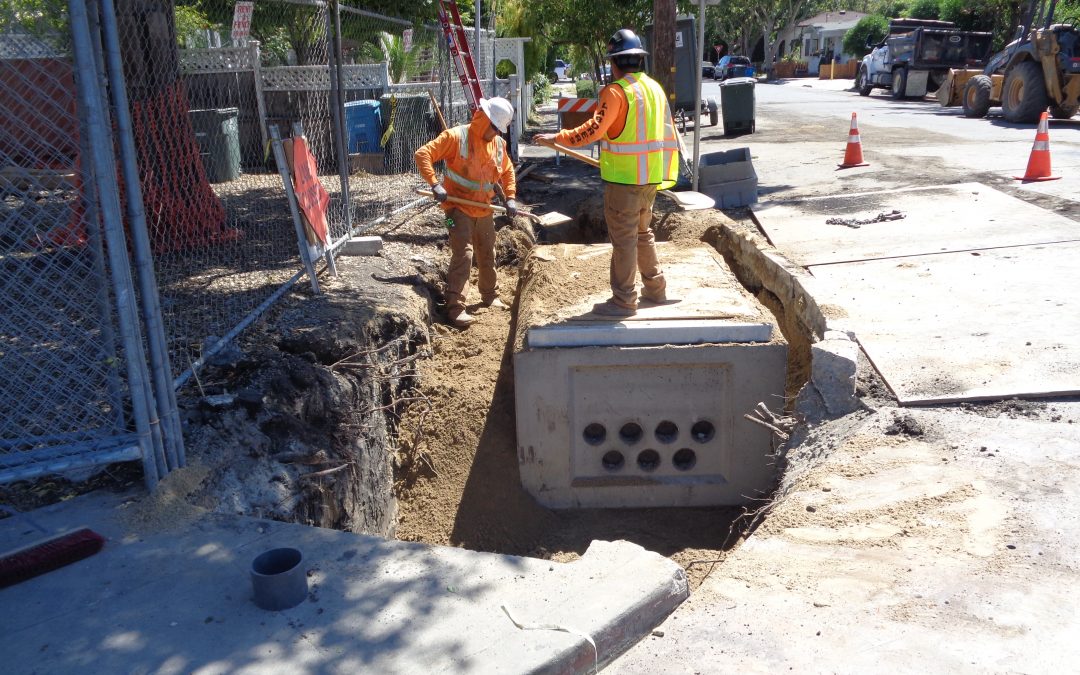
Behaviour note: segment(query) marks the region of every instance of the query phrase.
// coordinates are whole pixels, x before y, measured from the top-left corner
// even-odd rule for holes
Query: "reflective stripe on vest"
[[[628,106],[624,128],[617,138],[601,140],[601,176],[605,181],[634,185],[657,184],[661,190],[672,187],[678,178],[678,144],[667,101],[660,85],[642,73],[627,75],[618,82],[626,95]]]
[[[447,167],[445,167],[445,178],[468,190],[479,192],[491,192],[494,188],[494,183],[483,181],[475,181],[467,178]],[[459,156],[463,159],[467,159],[469,154],[468,139],[468,125],[462,125],[452,129],[452,133],[457,136],[459,144]],[[494,158],[497,166],[501,169],[505,155],[505,141],[501,137],[495,136],[496,145]]]

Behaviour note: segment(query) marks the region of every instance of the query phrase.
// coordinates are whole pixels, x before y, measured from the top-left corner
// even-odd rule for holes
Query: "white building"
[[[807,62],[809,75],[814,75],[818,73],[820,63],[829,61],[835,56],[839,56],[839,62],[843,63],[855,57],[855,55],[842,53],[842,41],[846,32],[868,14],[846,10],[838,10],[822,13],[804,20],[787,30],[781,35],[782,43],[779,56],[790,53],[795,47],[799,48],[802,60]]]

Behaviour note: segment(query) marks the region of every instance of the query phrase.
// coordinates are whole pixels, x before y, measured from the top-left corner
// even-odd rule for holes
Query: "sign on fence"
[[[235,3],[231,37],[234,42],[239,42],[247,39],[250,33],[251,23],[253,13],[254,1],[241,0]]]
[[[402,34],[403,46],[404,51],[408,52],[411,48],[412,44],[413,33],[413,29],[405,29]]]
[[[308,149],[306,138],[298,137],[293,140],[294,185],[297,202],[306,220],[305,224],[310,226],[312,232],[308,234],[309,243],[314,244],[319,243],[328,244],[328,234],[327,209],[330,197],[318,178],[315,159]]]

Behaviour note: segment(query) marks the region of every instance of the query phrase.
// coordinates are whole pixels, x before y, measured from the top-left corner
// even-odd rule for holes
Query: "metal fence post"
[[[81,115],[86,115],[85,127],[90,131],[89,146],[105,230],[111,272],[123,345],[138,445],[142,454],[145,481],[149,489],[154,489],[163,473],[167,471],[163,450],[154,443],[148,401],[153,398],[149,389],[131,277],[116,181],[116,171],[110,125],[106,119],[106,107],[98,86],[98,73],[96,68],[85,0],[68,0],[73,48]]]
[[[341,196],[343,203],[346,231],[349,236],[353,236],[353,222],[350,195],[348,145],[344,117],[345,98],[341,78],[342,74],[341,65],[342,61],[340,7],[337,0],[332,0],[332,15],[328,10],[327,17],[329,44],[328,49],[328,60],[330,79],[330,104],[332,108],[335,136],[335,146],[338,157],[338,167],[341,184]],[[327,260],[336,277],[336,268],[332,263],[332,252],[328,249]]]
[[[169,461],[169,470],[182,467],[186,464],[184,445],[175,392],[171,384],[171,368],[161,310],[159,291],[155,274],[132,128],[132,122],[121,58],[114,2],[110,0],[100,0],[101,4],[105,59],[116,117],[116,123],[129,226],[142,307],[142,312],[150,355],[150,363],[159,416],[163,423],[166,457]]]
[[[296,233],[300,257],[309,276],[313,292],[317,295],[321,292],[315,271],[314,264],[309,255],[307,241],[296,198],[293,188],[292,179],[277,125],[270,125],[269,129],[274,157],[282,179]]]
[[[270,142],[267,128],[266,109],[262,85],[261,58],[260,43],[256,40],[250,40],[249,45],[253,76],[257,111],[262,142],[263,151]]]

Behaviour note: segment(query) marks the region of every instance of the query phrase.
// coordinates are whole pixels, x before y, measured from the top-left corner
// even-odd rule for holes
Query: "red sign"
[[[328,243],[327,209],[329,202],[329,195],[318,179],[315,159],[308,149],[306,138],[300,137],[293,139],[294,187],[298,204],[319,241],[324,244]]]
[[[254,1],[242,1],[235,2],[231,36],[233,41],[236,42],[247,39],[250,33],[251,24],[253,13]]]

